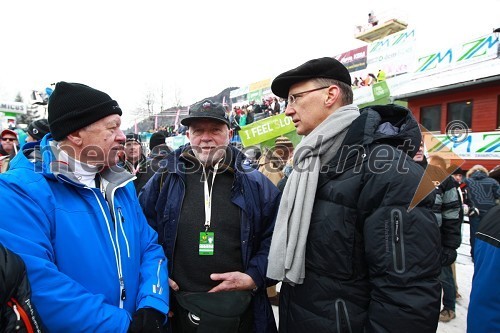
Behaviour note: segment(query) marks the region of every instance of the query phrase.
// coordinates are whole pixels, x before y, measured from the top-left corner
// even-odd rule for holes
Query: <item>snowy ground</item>
[[[462,226],[462,244],[458,251],[458,255],[456,265],[457,282],[459,287],[459,292],[462,296],[461,300],[457,300],[456,309],[456,318],[448,323],[444,323],[440,322],[438,326],[437,333],[462,333],[466,332],[467,314],[473,274],[474,268],[470,255],[469,232],[469,224],[465,223]],[[278,307],[272,306],[277,323],[279,322]],[[278,284],[277,288],[279,291],[280,284]]]

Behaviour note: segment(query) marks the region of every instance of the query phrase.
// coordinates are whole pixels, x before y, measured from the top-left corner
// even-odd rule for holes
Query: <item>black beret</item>
[[[191,121],[198,119],[210,119],[217,120],[224,123],[229,127],[229,118],[223,105],[219,103],[213,102],[207,99],[194,105],[190,109],[189,116],[181,120],[181,124],[185,126],[190,126]]]
[[[346,67],[336,59],[329,57],[322,57],[324,58],[314,59],[309,61],[293,69],[278,75],[273,81],[271,87],[272,92],[279,97],[286,98],[288,97],[290,87],[296,83],[316,78],[324,78],[337,80],[351,86],[351,77]]]

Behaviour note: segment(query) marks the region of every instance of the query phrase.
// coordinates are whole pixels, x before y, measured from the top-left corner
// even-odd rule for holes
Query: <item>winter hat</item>
[[[63,139],[73,132],[91,124],[110,115],[115,114],[122,115],[122,111],[116,101],[112,99],[108,94],[85,85],[77,83],[69,83],[61,81],[57,83],[55,88],[49,99],[48,108],[48,120],[50,127],[50,131],[54,140],[59,141]]]
[[[126,142],[134,141],[140,144],[141,144],[141,139],[139,135],[134,133],[129,133],[127,134],[126,135]]]
[[[342,63],[335,59],[330,57],[322,57],[324,58],[314,59],[309,61],[293,69],[278,75],[273,81],[271,85],[271,90],[275,95],[284,98],[288,98],[289,90],[293,84],[312,79],[319,78],[333,79],[344,83],[351,86],[351,78],[348,70]]]
[[[275,139],[275,146],[281,146],[292,147],[293,149],[293,144],[288,137],[284,136],[281,136]]]
[[[27,133],[32,137],[38,141],[42,139],[46,134],[50,132],[49,125],[47,119],[40,119],[34,121],[29,125],[27,129]]]
[[[164,144],[165,144],[166,136],[163,132],[154,132],[150,138],[149,145],[150,150],[153,150],[153,148],[159,145]]]

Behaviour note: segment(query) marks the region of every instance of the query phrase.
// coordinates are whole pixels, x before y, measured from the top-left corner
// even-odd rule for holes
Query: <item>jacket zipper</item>
[[[114,222],[116,244],[111,233],[111,230],[109,220],[105,212],[101,201],[95,192],[94,189],[88,186],[83,186],[83,188],[90,190],[94,195],[99,205],[102,214],[105,220],[108,231],[108,234],[110,238],[114,252],[116,265],[117,265],[117,271],[120,288],[119,297],[119,307],[123,308],[124,304],[123,303],[126,298],[126,292],[124,280],[122,272],[121,256],[120,247],[118,241],[117,219],[115,215]],[[97,190],[102,196],[107,204],[110,211],[110,215],[112,215],[114,207],[114,194],[117,188],[121,188],[136,178],[134,177],[123,182],[115,187],[112,191],[110,197],[110,204],[108,204],[104,196],[98,188]],[[75,184],[68,180],[64,179],[64,177],[56,177],[59,179],[71,185],[79,187],[78,184]],[[122,230],[127,246],[127,250],[129,253],[128,242],[124,233],[123,229]],[[124,228],[121,226],[121,222],[119,227]],[[121,217],[123,218],[123,214]]]
[[[7,303],[9,307],[11,307],[14,312],[16,315],[16,323],[15,330],[17,331],[21,329],[20,322],[22,321],[24,324],[28,333],[32,333],[35,331],[34,330],[29,319],[29,316],[14,298],[10,298],[12,299]]]
[[[163,293],[163,287],[162,289],[161,284],[160,275],[161,265],[164,259],[160,259],[158,263],[157,274],[157,284],[155,285],[153,285],[153,293],[156,293],[160,295]]]
[[[403,273],[405,270],[404,249],[403,230],[403,226],[401,212],[395,209],[391,212],[393,231],[393,257],[395,269],[396,273]]]
[[[175,247],[177,236],[178,230],[178,226],[180,219],[180,212],[181,214],[180,208],[177,216],[176,225],[176,227],[174,241],[172,249],[172,268],[170,272],[169,271],[169,276],[172,276],[174,268],[173,263],[174,265],[174,257]],[[183,193],[181,197],[181,207],[185,197],[186,185],[184,181],[180,175],[178,175],[184,187],[184,189]]]
[[[347,332],[352,333],[352,329],[350,323],[350,321],[345,302],[343,299],[337,299],[335,302],[335,307],[337,319],[336,321],[337,323],[337,332],[345,332],[344,328],[347,328]]]

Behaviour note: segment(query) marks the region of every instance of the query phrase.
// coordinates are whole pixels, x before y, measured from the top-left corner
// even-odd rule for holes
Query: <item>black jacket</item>
[[[151,173],[149,170],[151,167],[151,160],[146,159],[146,157],[142,154],[137,166],[135,166],[128,161],[123,162],[122,166],[128,171],[136,176],[136,178],[134,181],[134,186],[136,190],[137,196],[140,191],[148,181],[155,172]],[[136,172],[135,168],[139,168]]]
[[[393,105],[364,108],[360,116],[352,123],[343,142],[343,146],[329,164],[323,168],[320,177],[308,235],[306,251],[306,270],[304,284],[294,286],[284,283],[281,289],[280,310],[280,332],[436,332],[440,307],[441,287],[437,278],[440,272],[440,234],[436,219],[431,210],[434,199],[433,193],[412,210],[407,211],[424,171],[411,158],[419,148],[421,136],[417,123],[408,109]]]
[[[0,332],[42,332],[42,325],[38,314],[34,306],[31,302],[31,290],[23,260],[16,254],[7,249],[0,244]]]

